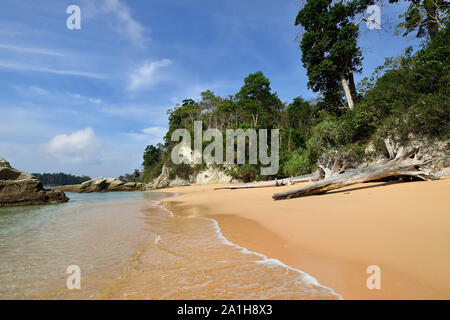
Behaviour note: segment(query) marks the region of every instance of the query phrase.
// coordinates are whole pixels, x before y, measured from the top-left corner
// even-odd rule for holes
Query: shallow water
[[[130,193],[67,194],[72,199],[68,203],[51,206],[0,209],[0,299],[34,299],[38,298],[55,299],[273,299],[331,299],[339,297],[333,291],[318,284],[315,280],[302,272],[228,242],[222,235],[216,221],[207,218],[173,216],[170,211],[164,210],[159,206],[159,200],[169,194],[146,192]],[[72,264],[81,268],[81,290],[68,290],[66,286],[66,268]]]

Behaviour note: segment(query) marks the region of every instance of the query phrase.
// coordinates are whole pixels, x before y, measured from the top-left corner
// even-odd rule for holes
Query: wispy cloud
[[[97,73],[81,71],[74,70],[70,70],[56,69],[43,66],[36,66],[28,65],[17,63],[5,61],[0,61],[0,68],[4,68],[28,72],[39,72],[55,74],[62,75],[74,76],[91,78],[100,79],[104,79],[107,77]]]
[[[90,103],[97,104],[101,104],[102,102],[102,100],[101,99],[88,97],[78,94],[71,93],[69,94],[72,98],[76,99],[89,101]]]
[[[29,94],[41,96],[47,96],[49,95],[49,91],[37,86],[28,86],[26,87],[14,85],[12,87],[19,92],[23,94]]]
[[[49,93],[50,92],[46,90],[37,86],[31,86],[30,85],[29,90],[32,92],[38,95],[47,96]]]
[[[120,0],[103,0],[95,2],[90,0],[84,2],[87,9],[87,18],[106,13],[110,16],[114,14],[114,17],[110,17],[108,21],[115,30],[120,34],[121,34],[137,47],[145,47],[147,40],[146,34],[147,30],[140,22],[133,18],[130,8]]]
[[[23,53],[37,54],[41,55],[54,56],[58,56],[62,57],[67,55],[65,53],[47,49],[46,48],[30,47],[19,46],[6,44],[1,44],[0,42],[0,49],[1,49],[18,52]]]
[[[123,135],[127,136],[135,140],[142,141],[146,141],[149,143],[155,144],[159,142],[161,142],[167,131],[167,128],[165,128],[157,126],[153,126],[153,127],[144,128],[139,132],[134,132],[124,133]]]
[[[160,81],[162,77],[157,74],[158,69],[168,66],[173,62],[168,59],[163,59],[163,60],[151,62],[147,61],[142,65],[134,70],[129,76],[130,83],[129,81],[128,89],[132,91],[137,90],[143,87],[146,87],[154,85]]]

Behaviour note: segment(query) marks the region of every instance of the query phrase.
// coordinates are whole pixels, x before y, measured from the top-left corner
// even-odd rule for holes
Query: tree
[[[333,0],[309,0],[299,12],[295,21],[296,26],[301,25],[305,31],[302,37],[300,45],[302,52],[302,61],[309,79],[308,87],[317,92],[322,92],[326,100],[335,101],[340,98],[340,86],[344,91],[349,108],[352,109],[357,96],[354,82],[353,73],[361,71],[362,52],[357,45],[358,29],[358,23],[352,22],[356,15],[361,13],[374,1],[362,0],[356,0],[336,3],[332,4]]]
[[[172,144],[171,139],[172,132],[177,129],[182,129],[180,128],[188,129],[192,128],[195,120],[201,120],[201,107],[194,100],[190,99],[183,100],[182,106],[177,105],[174,109],[169,109],[167,112],[169,116],[169,129],[164,138],[166,148]]]
[[[444,29],[445,23],[448,19],[450,4],[448,1],[442,0],[409,0],[410,4],[406,12],[400,17],[404,17],[404,21],[399,24],[398,27],[407,29],[403,35],[403,37],[415,30],[417,30],[416,37],[424,37],[428,32],[429,38],[434,38],[440,30]],[[396,3],[400,0],[389,0],[390,3]]]
[[[42,174],[36,173],[31,174],[41,181],[44,185],[55,186],[60,186],[69,185],[80,184],[86,181],[91,180],[91,178],[87,176],[75,176],[70,174],[60,173],[44,173]]]
[[[282,108],[282,104],[276,93],[272,93],[269,79],[265,77],[261,71],[251,74],[244,79],[244,84],[236,95],[236,99],[238,100],[240,109],[245,113],[251,115],[250,122],[250,127],[262,127],[271,128],[277,121],[279,113]]]
[[[157,164],[161,159],[161,152],[160,148],[158,148],[152,145],[148,145],[150,146],[147,146],[143,155],[143,163],[144,169],[150,168]]]
[[[287,150],[290,151],[305,146],[305,141],[306,135],[315,115],[315,108],[307,101],[300,97],[296,97],[291,104],[289,104],[283,114],[283,126],[281,131],[283,135],[282,135]]]

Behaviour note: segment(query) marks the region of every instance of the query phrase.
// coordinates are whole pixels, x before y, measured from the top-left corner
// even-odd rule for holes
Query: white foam
[[[285,264],[278,259],[270,258],[260,253],[248,250],[247,248],[240,246],[228,240],[222,233],[219,225],[217,221],[211,218],[203,217],[198,217],[212,222],[215,229],[221,241],[226,245],[232,246],[239,249],[241,253],[252,255],[259,256],[263,260],[255,261],[255,263],[262,264],[266,264],[270,266],[278,266],[286,268],[286,272],[291,271],[296,273],[300,275],[302,282],[308,286],[314,286],[319,287],[327,291],[332,295],[336,296],[340,300],[344,300],[342,296],[335,292],[334,290],[319,283],[317,279],[306,273],[300,270]],[[174,216],[173,212],[161,205],[161,201],[158,201],[154,204],[161,208],[172,216]],[[176,192],[174,196],[179,195]]]
[[[166,208],[161,204],[161,200],[157,201],[153,201],[154,205],[157,206],[167,213],[171,216],[174,216],[173,212],[172,212]],[[175,197],[179,195],[178,193],[174,193],[171,197]]]
[[[224,244],[239,248],[241,252],[246,254],[255,255],[262,258],[262,260],[254,262],[257,263],[279,266],[283,267],[290,271],[296,272],[301,276],[301,280],[307,285],[312,286],[316,286],[324,289],[328,291],[331,295],[335,295],[338,299],[343,300],[343,297],[335,292],[334,290],[319,283],[318,280],[306,273],[300,270],[285,264],[278,259],[270,258],[260,253],[248,250],[248,249],[235,244],[228,240],[222,233],[217,221],[211,218],[201,217],[205,219],[212,221],[217,231],[219,236]]]

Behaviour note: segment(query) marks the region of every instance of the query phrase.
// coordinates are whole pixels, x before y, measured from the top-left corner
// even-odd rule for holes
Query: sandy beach
[[[321,284],[331,288],[345,299],[450,299],[450,202],[447,198],[450,193],[450,176],[437,181],[425,182],[391,183],[380,182],[359,184],[318,196],[277,201],[270,197],[275,192],[301,185],[252,189],[230,190],[214,190],[218,185],[180,187],[160,190],[179,193],[179,196],[163,201],[164,206],[177,215],[210,217],[218,222],[224,236],[234,243],[260,253],[303,271],[317,279]],[[381,271],[381,289],[368,290],[366,283],[370,275],[366,272],[369,265],[378,265]]]

